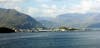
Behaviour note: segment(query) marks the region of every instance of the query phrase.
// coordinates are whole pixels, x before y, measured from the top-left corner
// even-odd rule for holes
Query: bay
[[[2,34],[4,33],[0,34],[0,48],[100,48],[100,31],[95,31],[91,32],[87,31],[89,32],[46,32],[32,33],[8,33]]]

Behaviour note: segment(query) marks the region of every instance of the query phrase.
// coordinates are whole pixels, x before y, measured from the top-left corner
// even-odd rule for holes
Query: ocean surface
[[[87,31],[89,32],[47,32],[33,33],[4,33],[6,34],[0,33],[0,48],[100,48],[100,31],[91,31],[93,32],[89,31],[91,32]]]

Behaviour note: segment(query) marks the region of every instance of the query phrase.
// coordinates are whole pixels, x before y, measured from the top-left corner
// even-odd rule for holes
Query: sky
[[[70,13],[83,13],[81,14],[92,12],[100,12],[100,0],[0,0],[0,8],[15,9],[19,11],[20,12],[22,12],[29,15],[33,17],[55,17],[61,14]]]

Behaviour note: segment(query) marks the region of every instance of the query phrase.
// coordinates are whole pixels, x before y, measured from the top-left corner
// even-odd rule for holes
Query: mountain
[[[42,24],[46,24],[44,26],[48,27],[47,25],[52,26],[52,27],[67,26],[67,27],[80,27],[80,25],[82,25],[83,23],[85,23],[85,19],[86,19],[88,14],[87,15],[84,15],[84,14],[66,13],[66,14],[62,14],[57,16],[56,18],[44,18],[44,17],[41,17],[41,20],[40,19],[37,19],[39,22],[41,22]],[[41,20],[42,20],[42,21]]]
[[[44,20],[43,20],[38,21],[44,25],[42,26],[45,26],[47,28],[53,28],[51,27],[55,28],[53,27],[58,27],[58,24],[60,24],[52,21]]]
[[[85,14],[79,13],[69,13],[65,14],[62,14],[56,17],[58,18],[58,19],[62,21],[66,24],[68,23],[69,24],[72,26],[86,27],[92,24],[96,23],[100,23],[100,13],[83,13]]]
[[[96,24],[92,24],[87,27],[88,28],[100,28],[100,23],[94,23]]]
[[[0,8],[0,27],[6,27],[10,28],[23,29],[30,29],[39,27],[43,27],[41,23],[40,23],[30,16],[23,13],[19,12],[14,9],[6,9]]]
[[[47,17],[38,17],[34,19],[38,20],[37,21],[43,24],[43,26],[47,27],[45,28],[57,27],[60,25],[59,20],[55,19],[57,18]]]
[[[87,28],[100,28],[100,12],[99,14],[95,14],[93,18],[92,16],[93,20],[92,18],[92,23],[87,26]]]
[[[92,24],[94,24],[94,23],[100,23],[100,13],[84,13],[83,15],[82,13],[66,13],[66,14],[60,14],[60,15],[56,16],[56,18],[48,18],[47,19],[45,18],[45,19],[43,19],[41,18],[41,20],[39,20],[37,19],[39,22],[42,22],[44,24],[48,25],[48,24],[51,24],[51,26],[55,26],[58,27],[58,26],[70,26],[70,27],[86,27]],[[42,20],[42,21],[41,21]],[[48,23],[47,22],[48,22]]]

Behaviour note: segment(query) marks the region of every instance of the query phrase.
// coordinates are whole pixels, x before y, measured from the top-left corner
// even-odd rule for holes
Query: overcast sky
[[[100,12],[100,0],[0,0],[0,8],[6,8],[15,9],[21,12],[25,13],[34,17],[56,17],[58,15],[68,13],[81,13],[96,12]]]

